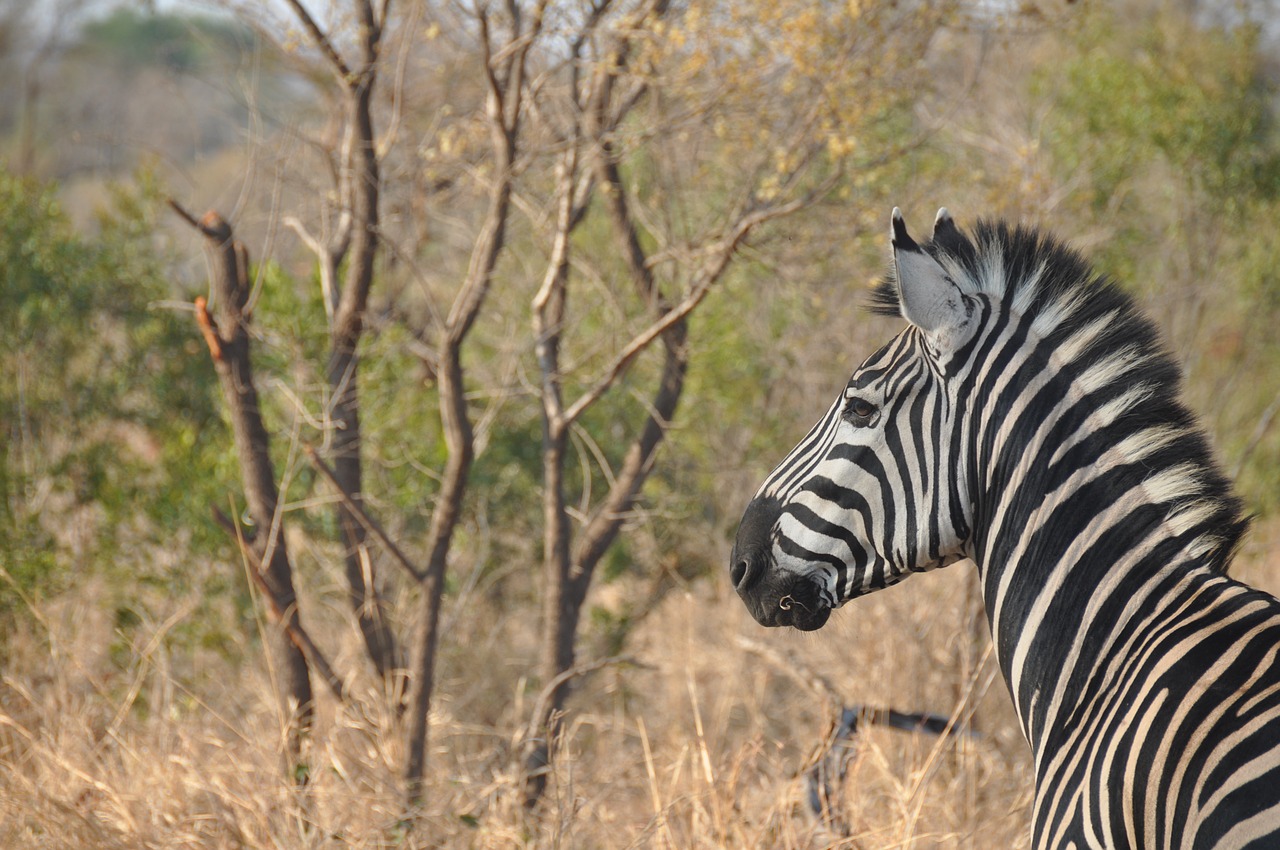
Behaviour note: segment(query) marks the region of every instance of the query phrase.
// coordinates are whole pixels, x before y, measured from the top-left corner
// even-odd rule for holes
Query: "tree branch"
[[[534,703],[534,709],[530,714],[530,720],[519,736],[516,744],[527,742],[539,737],[538,726],[544,723],[547,707],[557,689],[573,679],[589,674],[609,666],[627,665],[643,669],[652,669],[650,666],[642,663],[632,656],[626,655],[617,655],[578,664],[558,674],[544,685]]]
[[[478,13],[482,65],[486,82],[486,112],[491,122],[506,129],[505,117],[506,113],[503,100],[503,86],[498,78],[494,67],[495,59],[492,49],[491,37],[487,9],[481,8]]]
[[[202,220],[197,220],[195,216],[187,210],[176,200],[170,197],[167,202],[171,209],[187,222],[191,226],[207,237],[218,237],[220,233],[214,230]]]
[[[559,347],[563,324],[569,269],[569,250],[571,234],[582,218],[575,215],[575,177],[578,149],[576,142],[565,153],[557,169],[557,215],[551,250],[543,283],[532,302],[533,323],[536,339],[535,350],[542,378],[542,395],[545,414],[549,428],[560,432],[571,420],[563,418],[559,357]]]
[[[326,34],[319,26],[299,0],[286,0],[287,4],[291,7],[314,43],[320,50],[344,85],[350,85],[352,80],[352,74],[349,68]]]
[[[319,455],[313,446],[304,445],[303,449],[310,463],[334,488],[341,502],[379,542],[396,563],[404,569],[418,582],[422,581],[426,573],[413,564],[377,521],[372,518],[359,502],[355,501],[339,482],[333,470]]]
[[[329,324],[332,328],[338,296],[334,278],[335,263],[330,248],[326,246],[316,237],[311,234],[297,217],[290,215],[282,219],[283,224],[291,229],[316,256],[319,268],[323,302]]]
[[[234,538],[248,563],[248,572],[255,586],[263,596],[274,621],[283,627],[291,641],[325,680],[334,696],[342,703],[348,703],[347,689],[341,677],[336,674],[326,657],[313,641],[296,616],[292,616],[289,608],[283,605],[265,579],[261,562],[239,525],[234,522],[218,507],[214,506],[212,510],[216,522]]]
[[[222,361],[223,357],[217,327],[207,308],[207,300],[202,296],[198,296],[195,300],[194,304],[197,323],[209,349],[212,359],[216,362]]]
[[[609,369],[592,387],[581,395],[565,411],[562,417],[565,423],[575,422],[588,408],[602,397],[627,370],[637,356],[664,333],[683,320],[699,305],[711,289],[708,285],[695,290],[679,304],[669,310],[659,319],[631,340],[618,355]]]

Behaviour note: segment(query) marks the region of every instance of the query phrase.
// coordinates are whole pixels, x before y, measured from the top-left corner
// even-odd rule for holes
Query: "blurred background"
[[[1280,6],[1273,2],[893,0],[355,0],[199,3],[0,0],[0,840],[7,847],[1028,847],[1031,762],[994,662],[971,564],[963,563],[846,606],[817,634],[763,631],[750,620],[727,580],[727,556],[740,512],[762,478],[809,429],[859,362],[899,328],[866,312],[867,292],[886,266],[888,211],[897,204],[920,233],[944,204],[963,228],[986,216],[1039,224],[1076,246],[1154,316],[1185,375],[1187,395],[1256,520],[1233,574],[1280,592]],[[937,715],[947,732],[892,728],[872,711],[853,737],[838,737],[842,709],[858,706]]]

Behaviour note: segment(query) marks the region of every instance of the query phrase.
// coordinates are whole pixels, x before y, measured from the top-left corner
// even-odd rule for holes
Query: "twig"
[[[333,278],[335,269],[332,252],[318,238],[311,234],[297,217],[290,215],[282,219],[283,224],[292,230],[316,256],[319,266],[323,303],[330,327],[332,327],[338,296]]]
[[[215,227],[210,217],[213,213],[208,214],[202,219],[198,219],[174,198],[167,198],[169,207],[194,228],[200,231],[203,235],[213,238],[225,237],[224,232]]]
[[[702,301],[710,293],[710,284],[695,290],[679,304],[669,310],[658,320],[637,336],[620,352],[607,372],[593,387],[582,394],[564,413],[562,417],[565,423],[573,423],[593,404],[611,388],[639,354],[669,329],[686,318]]]
[[[255,585],[264,596],[274,620],[284,628],[289,638],[307,658],[325,680],[330,689],[338,700],[345,705],[348,701],[346,685],[333,669],[321,650],[317,647],[296,617],[290,617],[278,600],[264,577],[261,561],[238,525],[219,508],[215,506],[212,510],[216,522],[235,538],[243,554],[249,561],[249,573]]]
[[[528,742],[539,737],[538,727],[542,724],[548,704],[556,690],[572,679],[592,673],[605,667],[624,664],[646,670],[652,667],[637,660],[632,656],[618,655],[578,664],[562,672],[556,676],[543,687],[534,703],[534,710],[530,714],[530,720],[517,740],[517,744]]]
[[[1231,472],[1232,480],[1238,479],[1243,469],[1255,450],[1265,437],[1270,428],[1272,421],[1280,410],[1280,393],[1275,398],[1263,412],[1259,418],[1248,442],[1241,453]]]
[[[298,0],[286,0],[287,4],[292,8],[302,24],[318,47],[332,66],[344,84],[350,85],[352,78],[352,73],[341,56],[336,50],[328,37]]]
[[[217,326],[207,308],[207,300],[202,296],[198,296],[194,303],[197,323],[204,338],[214,361],[222,361],[223,359],[220,341]]]
[[[424,581],[427,572],[414,565],[380,525],[368,514],[360,503],[354,500],[339,483],[334,472],[319,455],[314,447],[308,444],[303,446],[304,451],[313,467],[333,486],[344,506],[357,518],[367,531],[377,539],[392,558],[418,582]]]
[[[840,708],[850,702],[829,680],[792,655],[783,653],[776,649],[754,640],[741,636],[735,636],[735,643],[741,648],[762,658],[779,671],[784,673],[801,685],[830,704],[831,708]]]

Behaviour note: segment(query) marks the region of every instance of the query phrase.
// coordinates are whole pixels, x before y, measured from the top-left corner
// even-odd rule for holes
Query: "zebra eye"
[[[869,424],[869,421],[876,411],[875,405],[866,399],[855,397],[849,399],[846,410],[855,425],[864,425]]]

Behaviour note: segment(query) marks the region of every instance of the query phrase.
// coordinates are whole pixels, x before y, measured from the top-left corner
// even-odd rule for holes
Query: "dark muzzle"
[[[749,503],[741,520],[730,560],[730,575],[735,589],[756,621],[765,627],[790,626],[806,631],[820,628],[829,617],[830,610],[823,601],[819,586],[806,577],[778,569],[773,559],[772,542],[775,527],[782,512],[780,501],[770,497],[759,497]]]

